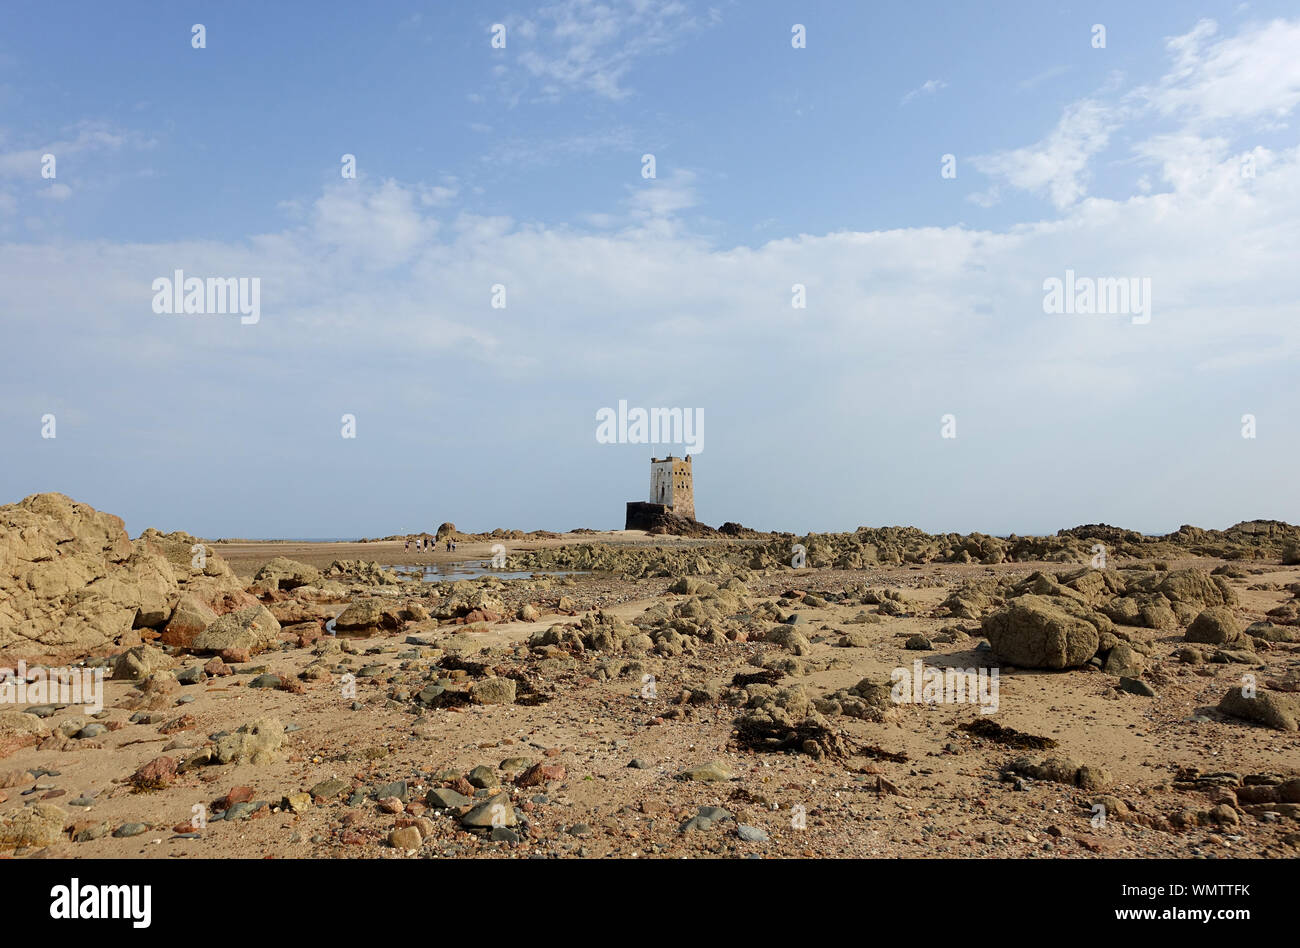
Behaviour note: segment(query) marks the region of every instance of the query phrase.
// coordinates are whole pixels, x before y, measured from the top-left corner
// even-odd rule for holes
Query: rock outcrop
[[[169,644],[186,645],[204,624],[227,612],[257,604],[226,564],[195,538],[183,533],[164,534],[150,529],[132,543],[121,519],[55,492],[30,496],[18,503],[0,507],[0,655],[62,661],[117,647],[131,647],[160,636]],[[174,616],[178,621],[167,631]]]

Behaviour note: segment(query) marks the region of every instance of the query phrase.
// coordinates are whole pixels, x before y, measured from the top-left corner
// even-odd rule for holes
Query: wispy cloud
[[[685,3],[673,0],[564,0],[543,7],[530,17],[507,20],[510,42],[519,50],[517,62],[530,77],[538,82],[537,97],[553,99],[574,91],[585,91],[610,100],[622,100],[632,93],[625,80],[639,59],[672,51],[689,35],[718,21],[715,13],[706,18],[697,17]]]
[[[1016,87],[1020,91],[1029,91],[1041,84],[1069,73],[1073,67],[1064,64],[1060,64],[1048,68],[1019,82]]]
[[[1058,208],[1069,207],[1085,195],[1089,176],[1088,165],[1091,158],[1106,148],[1114,131],[1122,121],[1116,108],[1094,100],[1082,100],[1069,106],[1049,135],[1032,145],[973,158],[972,163],[978,170],[1013,187],[1046,196]]]
[[[992,188],[967,197],[983,207],[999,201],[998,183],[1046,197],[1058,208],[1066,208],[1087,196],[1092,159],[1107,149],[1119,128],[1166,117],[1180,121],[1180,132],[1148,134],[1132,147],[1135,158],[1160,163],[1165,181],[1186,184],[1192,179],[1202,179],[1225,158],[1227,141],[1204,133],[1205,128],[1229,122],[1254,121],[1259,129],[1281,128],[1300,102],[1300,21],[1277,21],[1249,26],[1235,36],[1218,39],[1218,24],[1203,18],[1189,31],[1166,41],[1171,67],[1157,82],[1120,93],[1113,76],[1105,90],[1067,106],[1053,131],[1034,145],[973,157],[972,166],[996,180]]]
[[[906,92],[900,101],[900,105],[906,105],[915,98],[922,95],[932,95],[947,87],[947,82],[940,79],[929,79],[916,88]]]
[[[69,130],[70,136],[46,142],[40,146],[0,153],[0,176],[39,179],[42,156],[47,153],[60,157],[89,151],[102,150],[118,150],[127,140],[126,134],[103,123],[83,122]]]
[[[1213,20],[1203,19],[1188,33],[1169,39],[1166,47],[1174,61],[1173,68],[1156,85],[1139,90],[1138,95],[1148,101],[1160,114],[1178,116],[1191,123],[1199,124],[1251,117],[1279,120],[1290,113],[1300,101],[1300,21],[1276,20],[1250,28],[1237,35],[1215,41],[1219,26]]]
[[[497,140],[482,157],[483,163],[491,165],[546,165],[613,151],[635,152],[634,158],[638,159],[644,150],[652,150],[658,145],[628,126],[615,126],[599,130],[555,137],[513,137]]]

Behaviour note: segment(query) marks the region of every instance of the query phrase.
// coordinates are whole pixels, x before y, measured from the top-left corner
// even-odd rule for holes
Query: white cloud
[[[1174,61],[1173,67],[1156,85],[1138,91],[1160,114],[1176,116],[1194,124],[1255,117],[1281,120],[1300,103],[1300,21],[1278,20],[1251,27],[1234,36],[1215,41],[1219,26],[1209,19],[1198,22],[1191,32],[1168,40],[1167,48]]]
[[[698,201],[694,183],[695,175],[691,171],[677,170],[670,178],[643,180],[636,184],[628,185],[629,196],[626,202],[632,218],[637,221],[645,221],[670,218],[696,205]]]
[[[40,178],[42,155],[49,153],[60,159],[67,155],[98,150],[117,150],[127,141],[127,136],[97,123],[81,123],[75,130],[75,136],[50,142],[42,146],[0,154],[0,176]]]
[[[618,101],[631,94],[624,81],[638,60],[673,50],[685,37],[705,25],[679,0],[564,0],[541,8],[532,18],[507,21],[510,33],[522,48],[517,61],[532,78],[540,83],[540,97],[555,98],[577,89]],[[708,24],[718,22],[712,10]]]
[[[1251,25],[1235,36],[1218,39],[1218,24],[1205,18],[1186,33],[1172,38],[1165,43],[1172,65],[1159,81],[1107,100],[1097,95],[1069,104],[1051,135],[1033,145],[972,158],[975,169],[1015,188],[1046,196],[1058,208],[1067,208],[1087,196],[1092,159],[1107,149],[1119,129],[1171,118],[1182,124],[1178,131],[1153,134],[1132,147],[1137,159],[1159,163],[1164,181],[1183,189],[1219,173],[1229,141],[1220,135],[1206,135],[1206,127],[1227,122],[1254,122],[1259,130],[1277,130],[1300,102],[1300,20]],[[997,199],[997,187],[968,198],[984,205]],[[1102,93],[1117,92],[1118,79],[1112,76]]]
[[[980,171],[1020,189],[1047,196],[1057,208],[1066,208],[1086,195],[1089,159],[1106,148],[1114,131],[1121,124],[1116,109],[1094,100],[1086,99],[1069,105],[1051,134],[1034,145],[972,158],[972,164]]]
[[[326,247],[378,267],[390,267],[404,262],[436,233],[437,220],[423,216],[416,206],[421,203],[414,192],[406,189],[393,180],[386,180],[374,188],[367,188],[357,179],[330,186],[314,204],[312,238]]]
[[[947,82],[937,79],[931,79],[926,81],[918,87],[907,92],[900,101],[900,105],[905,105],[913,99],[921,95],[932,95],[936,93],[940,90],[947,87]]]
[[[454,184],[425,187],[420,194],[421,203],[426,206],[444,206],[454,201],[459,194],[459,190]]]

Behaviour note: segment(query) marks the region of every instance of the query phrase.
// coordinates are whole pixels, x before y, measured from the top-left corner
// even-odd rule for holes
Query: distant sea
[[[240,538],[222,538],[215,542],[266,542],[289,543],[322,543],[331,542],[354,543],[360,542],[361,538],[343,537],[309,538],[272,538],[242,537]]]

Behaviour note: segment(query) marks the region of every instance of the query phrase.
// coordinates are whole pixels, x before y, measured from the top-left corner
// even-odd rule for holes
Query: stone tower
[[[671,513],[695,520],[692,466],[692,458],[678,459],[670,455],[664,459],[652,458],[649,503],[665,506]]]

